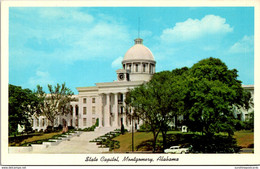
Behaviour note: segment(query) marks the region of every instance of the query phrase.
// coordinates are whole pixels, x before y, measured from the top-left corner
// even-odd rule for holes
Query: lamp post
[[[131,115],[132,127],[132,152],[134,152],[134,130],[133,119],[133,115]]]

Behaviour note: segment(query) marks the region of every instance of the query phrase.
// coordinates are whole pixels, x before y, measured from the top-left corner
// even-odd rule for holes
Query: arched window
[[[138,64],[136,64],[136,72],[138,72]]]
[[[146,72],[146,66],[147,65],[143,64],[143,72]]]
[[[71,104],[70,108],[70,112],[72,116],[73,114],[73,106]]]
[[[76,105],[76,117],[78,114],[78,109],[79,111],[78,105]]]

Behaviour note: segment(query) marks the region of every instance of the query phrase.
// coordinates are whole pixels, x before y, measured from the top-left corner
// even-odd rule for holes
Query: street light
[[[133,119],[133,115],[131,115],[132,127],[132,152],[134,152],[134,132]]]

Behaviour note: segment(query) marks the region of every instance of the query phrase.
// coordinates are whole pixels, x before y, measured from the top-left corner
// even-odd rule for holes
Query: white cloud
[[[40,62],[32,57],[42,58],[46,61],[58,60],[67,63],[73,63],[74,61],[83,60],[95,59],[99,60],[112,58],[116,55],[120,54],[120,52],[125,51],[129,48],[129,42],[132,42],[131,36],[127,26],[124,25],[114,17],[111,23],[112,18],[108,21],[107,17],[103,15],[104,17],[89,14],[87,10],[84,11],[78,8],[34,8],[31,10],[25,10],[28,8],[15,12],[15,17],[11,15],[13,18],[20,17],[20,20],[12,19],[11,22],[12,28],[10,36],[11,47],[12,51],[16,51],[18,49],[22,49],[22,53],[13,52],[10,56],[18,66],[20,63],[16,61],[18,57],[23,58],[27,57],[24,62],[32,62],[38,66],[44,62],[38,63]],[[19,27],[19,30],[14,28]]]
[[[35,88],[38,84],[41,86],[42,86],[46,87],[48,83],[49,84],[54,84],[54,80],[51,77],[49,73],[50,72],[42,71],[37,70],[36,73],[36,75],[30,78],[29,79],[28,83],[31,88]]]
[[[187,41],[196,39],[209,35],[219,34],[223,34],[234,31],[233,30],[233,29],[230,25],[226,23],[226,19],[219,16],[211,15],[206,15],[205,17],[200,20],[198,19],[192,19],[190,18],[183,22],[176,23],[176,25],[172,28],[165,29],[162,34],[161,37],[162,40],[168,42],[174,42]]]
[[[75,21],[86,22],[88,23],[93,21],[94,19],[94,17],[93,16],[88,14],[88,13],[81,12],[79,11],[75,8],[40,8],[39,13],[40,17],[47,18],[51,20],[64,19],[68,22],[69,21]]]
[[[123,57],[119,57],[117,58],[112,62],[111,67],[114,68],[121,68],[122,67],[122,63],[121,63],[123,59]]]
[[[233,45],[230,47],[229,52],[232,53],[242,53],[253,52],[254,50],[254,36],[246,36],[245,34],[245,36]]]

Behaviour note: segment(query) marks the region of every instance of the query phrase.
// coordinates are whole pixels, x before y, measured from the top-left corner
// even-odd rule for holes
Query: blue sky
[[[189,67],[200,60],[205,58],[212,57],[219,58],[228,65],[229,69],[238,69],[239,79],[244,84],[254,84],[254,7],[206,7],[202,8],[196,7],[97,7],[83,7],[77,8],[63,7],[11,7],[9,10],[9,83],[21,86],[25,88],[35,89],[37,84],[41,84],[47,92],[47,84],[65,83],[77,95],[76,87],[93,86],[99,82],[110,82],[117,79],[115,71],[121,67],[121,61],[128,49],[134,44],[134,40],[138,35],[138,19],[140,16],[140,37],[144,39],[144,45],[148,47],[152,52],[157,62],[156,67],[156,71],[170,70],[187,66]]]

